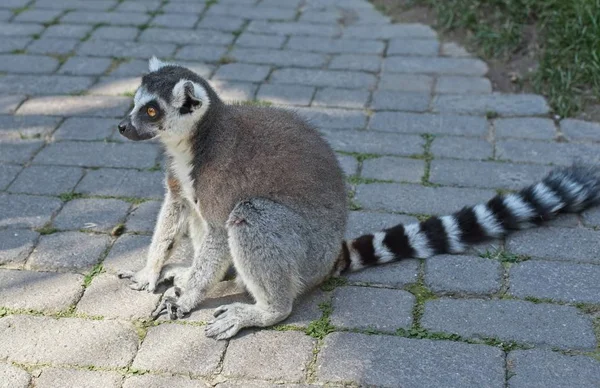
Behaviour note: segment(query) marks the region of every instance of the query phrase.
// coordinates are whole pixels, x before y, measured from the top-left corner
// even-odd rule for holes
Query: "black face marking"
[[[155,122],[162,118],[163,113],[157,101],[153,100],[144,105],[140,110],[141,119],[144,121]],[[154,112],[154,116],[151,115],[152,110]]]

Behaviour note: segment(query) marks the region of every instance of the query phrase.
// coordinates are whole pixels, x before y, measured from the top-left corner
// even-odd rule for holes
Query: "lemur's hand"
[[[145,268],[136,272],[125,270],[119,271],[117,275],[120,278],[131,279],[132,283],[128,286],[132,289],[137,290],[146,290],[149,292],[154,292],[156,288],[160,274],[160,272],[157,273]]]

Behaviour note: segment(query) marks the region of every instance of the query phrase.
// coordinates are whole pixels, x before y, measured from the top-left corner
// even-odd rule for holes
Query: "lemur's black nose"
[[[126,129],[128,124],[128,120],[126,119],[122,121],[118,124],[119,133],[120,132],[122,134],[124,133]]]

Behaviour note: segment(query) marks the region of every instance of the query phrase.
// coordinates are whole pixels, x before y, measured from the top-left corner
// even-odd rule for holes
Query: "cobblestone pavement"
[[[315,121],[338,153],[353,194],[348,236],[445,212],[489,198],[497,191],[516,189],[541,177],[553,165],[566,165],[575,157],[600,163],[600,125],[574,120],[554,121],[542,96],[493,93],[485,64],[454,43],[442,43],[430,27],[419,24],[392,24],[364,0],[187,0],[1,0],[0,13],[0,387],[234,387],[371,385],[389,387],[600,387],[600,208],[560,218],[545,227],[524,231],[458,256],[440,256],[376,268],[332,281],[299,301],[291,318],[275,328],[245,331],[232,341],[218,342],[205,338],[202,326],[215,306],[248,297],[236,293],[230,282],[222,282],[203,306],[184,321],[146,321],[160,296],[131,290],[114,275],[118,269],[138,269],[143,263],[163,191],[160,153],[156,144],[126,142],[115,133],[116,122],[130,108],[131,96],[151,54],[187,64],[212,81],[225,98],[288,105]],[[181,261],[190,256],[186,247],[176,255]]]

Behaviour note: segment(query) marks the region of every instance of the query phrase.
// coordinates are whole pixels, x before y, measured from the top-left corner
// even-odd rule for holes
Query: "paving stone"
[[[0,190],[5,190],[8,185],[14,180],[17,175],[21,170],[21,166],[17,166],[0,164]]]
[[[39,138],[49,135],[57,126],[62,119],[58,118],[39,116],[18,116],[8,115],[6,116],[0,116],[0,140],[8,139]]]
[[[519,138],[550,140],[554,138],[556,134],[556,129],[553,120],[541,118],[503,118],[494,121],[495,133],[496,138],[510,137]]]
[[[110,72],[110,76],[138,76],[148,71],[148,60],[140,59],[130,59],[123,62]]]
[[[600,124],[581,120],[571,119],[565,119],[560,122],[561,130],[571,139],[579,141],[600,141]]]
[[[33,98],[28,100],[16,112],[20,115],[32,115],[36,114],[60,116],[83,116],[106,117],[121,117],[129,110],[130,99],[126,97],[82,96],[49,96]]]
[[[226,52],[228,51],[228,47],[223,45],[211,45],[213,46],[205,45],[186,45],[178,51],[175,56],[177,59],[188,60],[204,61],[213,62],[219,62],[221,58],[225,56]]]
[[[109,138],[113,133],[116,126],[116,120],[114,119],[93,118],[79,117],[69,117],[64,122],[53,135],[53,138],[57,140],[103,140]]]
[[[425,260],[425,282],[430,289],[435,292],[450,293],[483,294],[492,294],[497,292],[500,288],[502,284],[503,268],[499,261],[473,256],[438,255]]]
[[[245,18],[255,20],[266,20],[270,19],[285,20],[293,20],[296,15],[296,10],[278,7],[268,8],[270,7],[253,7],[240,5],[222,4],[217,4],[210,7],[210,9],[206,12],[205,17],[211,17],[216,15],[221,16],[238,16],[243,15]]]
[[[586,211],[582,213],[582,216],[584,224],[588,226],[600,226],[600,208],[596,207]]]
[[[150,1],[146,0],[137,1],[139,0],[130,1],[128,0],[119,3],[115,10],[118,11],[144,12],[150,12],[155,11],[161,8],[162,2],[159,0]],[[184,8],[181,12],[196,12],[189,9]],[[172,12],[169,10],[165,10],[165,12]],[[201,7],[200,11],[203,9]]]
[[[431,153],[437,157],[443,157],[465,159],[487,159],[493,157],[493,147],[490,143],[483,139],[475,138],[463,138],[447,136],[441,136],[435,138],[431,146]]]
[[[44,38],[46,37],[33,41],[27,48],[27,53],[44,54],[66,54],[71,53],[80,42],[80,39],[52,38]]]
[[[315,87],[296,85],[280,85],[262,84],[257,94],[257,99],[263,101],[268,101],[280,105],[299,105],[308,106],[315,91]]]
[[[171,43],[159,43],[158,41],[153,43],[126,41],[108,40],[88,40],[81,45],[76,52],[80,55],[112,57],[139,58],[146,59],[154,55],[160,57],[170,57],[175,52],[176,46]]]
[[[98,83],[88,89],[88,93],[94,95],[124,96],[128,96],[133,95],[140,85],[141,83],[141,77],[123,77],[103,76],[98,79]]]
[[[247,33],[242,33],[235,42],[236,46],[245,47],[259,48],[280,49],[283,45],[286,39],[286,38],[282,36],[270,35]]]
[[[0,306],[11,309],[32,309],[37,311],[56,312],[65,310],[78,301],[82,291],[83,276],[75,274],[65,273],[61,274],[57,273],[13,270],[0,270]]]
[[[317,108],[313,107],[309,108],[301,108],[299,107],[294,110],[318,128],[332,128],[355,129],[361,129],[365,127],[367,117],[364,111],[329,108]],[[347,131],[350,133],[355,131]]]
[[[438,160],[431,161],[430,175],[429,182],[445,185],[450,185],[489,188],[502,188],[514,190],[518,190],[536,182],[542,179],[549,170],[546,166],[505,163],[453,160]]]
[[[579,355],[565,355],[548,350],[536,349],[529,350],[517,350],[509,353],[507,357],[507,363],[509,367],[508,376],[508,387],[513,388],[525,387],[530,388],[561,387],[571,387],[590,388],[595,387],[600,379],[600,363],[591,358]]]
[[[488,124],[485,118],[480,117],[448,115],[426,114],[421,114],[402,112],[377,112],[371,117],[369,128],[382,131],[406,133],[429,134],[477,136],[486,136],[488,132]]]
[[[301,84],[319,86],[325,86],[349,88],[357,88],[361,89],[374,87],[376,80],[374,75],[362,72],[348,71],[320,70],[314,70],[290,68],[276,69],[271,76],[272,83],[284,83]]]
[[[441,50],[441,54],[445,56],[456,57],[470,57],[471,55],[465,48],[458,44],[454,42],[448,42],[446,43],[442,43]]]
[[[83,229],[96,232],[110,232],[115,225],[124,220],[131,205],[129,203],[115,199],[76,199],[66,203],[53,221],[53,226],[62,230],[78,230]]]
[[[253,100],[257,90],[258,86],[255,84],[242,82],[219,80],[211,80],[211,83],[221,98],[226,101],[242,101]]]
[[[302,2],[301,0],[287,0],[284,2],[279,1],[281,0],[262,0],[259,5],[261,6],[276,7],[294,8],[295,9],[299,7]],[[238,2],[241,0],[232,0]],[[253,3],[253,0],[248,2]]]
[[[201,2],[195,2],[188,0],[184,2],[170,2],[164,5],[161,10],[165,12],[180,13],[201,13],[205,9],[206,5]]]
[[[245,19],[228,16],[224,17],[220,16],[213,16],[211,17],[205,17],[198,23],[197,28],[200,29],[204,29],[214,31],[219,31],[232,32],[239,31],[245,23]],[[175,4],[171,3],[164,7],[165,10],[170,6]],[[199,6],[199,5],[193,2],[193,6]]]
[[[38,233],[26,230],[2,230],[0,233],[0,265],[12,268],[18,268],[22,266],[31,252],[38,237]]]
[[[448,214],[460,210],[463,206],[474,205],[491,199],[496,193],[491,190],[474,189],[470,188],[438,187],[424,187],[419,185],[411,184],[374,183],[357,185],[355,200],[367,210],[383,210],[417,214]]]
[[[127,26],[136,25],[142,25],[146,23],[150,20],[150,16],[139,12],[125,12],[121,11],[117,12],[98,12],[76,11],[69,12],[61,18],[61,22],[80,24],[96,24],[101,23],[115,25],[123,25]]]
[[[569,228],[536,228],[534,229],[526,230],[510,236],[507,241],[507,249],[513,253],[543,258],[573,261],[588,262],[597,264],[600,263],[600,247],[598,243],[600,236],[600,231],[596,231],[582,228],[573,229]]]
[[[28,9],[25,10],[14,17],[13,21],[18,22],[28,22],[45,23],[50,22],[54,20],[63,13],[59,10]]]
[[[254,380],[239,380],[228,380],[227,382],[221,383],[216,386],[219,388],[237,388],[241,387],[248,388],[281,388],[281,384],[274,383],[262,382]],[[289,388],[314,388],[319,387],[315,385],[299,384],[285,384],[284,387]]]
[[[28,36],[41,33],[44,29],[43,25],[39,24],[29,23],[0,23],[0,36]]]
[[[3,22],[7,21],[12,18],[14,14],[9,10],[0,10],[0,21]]]
[[[94,30],[90,38],[91,39],[104,40],[102,39],[113,40],[132,40],[136,38],[140,31],[136,28],[132,27],[125,27],[107,26],[103,26],[105,27],[100,27]]]
[[[345,276],[353,284],[383,285],[389,287],[394,287],[398,288],[418,281],[419,261],[410,259],[408,260],[403,260],[397,263],[387,264],[365,269]],[[368,234],[380,229],[380,228],[367,230]],[[385,226],[391,226],[400,222],[386,224]],[[361,235],[357,233],[355,236]]]
[[[161,296],[160,294],[153,294],[146,292],[141,292],[133,290],[129,287],[128,282],[113,275],[105,274],[101,274],[94,279],[77,305],[77,312],[94,316],[102,316],[108,318],[129,319],[147,319],[157,306]]]
[[[576,228],[580,226],[579,215],[577,214],[563,214],[558,215],[557,217],[543,224],[546,226],[553,227],[557,227]]]
[[[317,359],[317,375],[319,381],[334,382],[344,382],[353,381],[361,385],[399,387],[502,387],[505,381],[504,354],[500,349],[491,346],[466,344],[458,342],[412,339],[390,336],[372,336],[355,333],[334,333],[327,336]]]
[[[14,140],[3,140],[0,144],[0,162],[19,163],[25,163],[45,144],[41,141],[37,140],[26,141],[18,140]]]
[[[54,58],[36,55],[16,54],[0,54],[0,71],[11,73],[50,73],[58,68],[59,62]]]
[[[153,167],[158,154],[158,150],[153,144],[114,143],[88,142],[60,142],[50,144],[39,153],[33,161],[37,164],[44,164],[71,165],[85,167],[117,167],[140,168],[148,168]]]
[[[223,65],[219,68],[213,77],[218,79],[227,80],[231,80],[251,82],[261,82],[266,79],[270,71],[270,67],[268,66],[254,65],[233,63]]]
[[[423,112],[429,109],[430,95],[424,93],[404,92],[385,90],[379,90],[374,93],[372,102],[371,103],[371,107],[376,110],[402,110]]]
[[[307,327],[312,322],[321,318],[323,313],[319,307],[321,303],[329,302],[331,299],[331,293],[327,293],[317,289],[315,289],[301,295],[295,300],[292,312],[288,318],[280,323],[283,325],[292,325],[298,327]]]
[[[567,349],[592,348],[596,347],[596,340],[593,333],[591,321],[588,317],[583,316],[576,307],[550,304],[537,304],[530,302],[515,300],[444,299],[446,298],[426,302],[424,313],[421,324],[425,328],[432,331],[454,333],[468,338],[491,337],[506,341],[515,341],[521,343],[536,345],[544,345]]]
[[[99,75],[104,73],[109,68],[112,63],[111,59],[107,58],[97,58],[77,57],[73,57],[68,59],[66,63],[60,68],[59,73],[73,75]]]
[[[354,157],[347,155],[343,155],[337,154],[336,156],[344,173],[347,177],[355,175],[357,171],[358,165],[358,161]]]
[[[167,377],[147,374],[148,375],[134,375],[126,379],[123,388],[170,388],[174,387],[183,388],[209,388],[211,386],[199,380],[193,380],[188,377],[180,376],[171,376]]]
[[[208,375],[214,372],[227,345],[226,341],[217,341],[204,336],[204,328],[189,325],[164,324],[149,329],[146,337],[133,363],[134,368],[166,372],[199,375]],[[180,350],[177,352],[173,352],[174,347]],[[228,352],[231,352],[231,343]]]
[[[403,155],[407,156],[422,153],[423,139],[419,136],[404,135],[363,131],[339,130],[323,130],[324,137],[334,149],[338,151],[379,154],[390,154]]]
[[[349,212],[346,238],[354,238],[364,234],[370,234],[396,225],[401,223],[406,224],[418,222],[416,218],[408,216],[395,214],[358,211]],[[372,271],[369,270],[364,272],[366,273]]]
[[[29,374],[24,370],[12,365],[6,364],[0,364],[0,381],[2,381],[0,386],[3,388],[26,388],[30,386],[30,382],[31,378]]]
[[[18,50],[24,50],[28,44],[33,40],[28,37],[11,37],[11,39],[5,39],[0,42],[0,53],[12,53]]]
[[[34,228],[41,227],[49,221],[51,217],[61,206],[61,201],[55,198],[14,194],[0,194],[0,227],[8,227],[9,229],[22,228]]]
[[[394,332],[399,328],[409,328],[412,324],[413,317],[412,312],[415,301],[415,296],[406,291],[385,289],[381,288],[353,287],[349,286],[335,289],[333,293],[332,303],[333,311],[331,315],[331,322],[334,326],[344,328],[373,329],[388,332]]]
[[[22,7],[26,6],[29,2],[30,1],[24,0],[5,0],[0,6],[0,8],[13,8]]]
[[[117,239],[103,263],[103,266],[107,273],[111,274],[115,274],[123,270],[136,271],[142,268],[145,263],[151,241],[151,236],[145,236],[124,234]]]
[[[381,39],[404,38],[420,38],[422,39],[435,38],[437,33],[430,27],[422,24],[414,23],[404,23],[402,24],[398,24],[380,25],[375,28],[372,26],[351,26],[344,29],[343,36],[348,37],[354,37],[362,39]]]
[[[112,196],[142,198],[154,198],[159,199],[163,197],[164,189],[163,184],[164,178],[164,174],[160,172],[154,172],[116,169],[98,169],[100,170],[89,171],[76,188],[76,192],[90,195],[103,196]]]
[[[511,94],[494,93],[487,95],[444,95],[436,96],[433,101],[433,110],[440,112],[450,112],[476,114],[485,114],[489,112],[494,112],[500,115],[506,116],[542,115],[548,113],[550,109],[545,100],[542,96],[529,94]]]
[[[496,156],[498,159],[509,160],[517,162],[527,162],[560,165],[571,165],[575,159],[584,160],[588,163],[600,163],[600,146],[593,144],[560,143],[526,140],[511,140],[496,141]]]
[[[2,83],[0,83],[0,94],[16,94],[39,95],[73,94],[83,92],[93,83],[93,79],[89,77],[58,75],[16,75],[10,74],[2,77]]]
[[[42,236],[39,243],[31,255],[27,263],[27,268],[38,270],[42,269],[56,271],[79,271],[82,273],[89,271],[92,267],[100,261],[102,255],[109,244],[110,238],[105,235],[96,235],[77,232],[63,232]]]
[[[246,333],[231,340],[223,363],[223,376],[237,376],[241,377],[297,381],[303,378],[308,364],[312,358],[314,344],[315,340],[301,332],[289,331],[278,332],[261,331]]]
[[[387,52],[387,56],[402,55],[431,56],[437,56],[439,51],[439,42],[434,39],[420,39],[416,40],[410,39],[391,39],[388,45]]]
[[[425,162],[422,160],[392,157],[380,157],[382,158],[369,159],[364,161],[361,176],[365,178],[403,182],[409,182],[420,183],[425,171]]]
[[[227,56],[239,62],[263,64],[278,66],[314,67],[322,67],[327,61],[326,55],[316,53],[308,53],[299,51],[267,49],[247,48],[234,48]]]
[[[51,9],[74,10],[78,9],[85,10],[91,10],[104,11],[109,9],[115,6],[117,2],[113,0],[96,0],[92,1],[84,0],[62,0],[58,2],[54,0],[37,0],[35,4],[36,7],[46,9]]]
[[[83,170],[79,168],[73,167],[45,166],[29,166],[23,170],[19,176],[10,187],[10,191],[16,193],[23,193],[43,195],[59,195],[63,193],[71,192],[83,175]]]
[[[117,388],[121,387],[121,382],[123,378],[119,373],[110,371],[97,371],[73,369],[51,368],[47,368],[42,371],[40,376],[35,379],[37,388],[51,388],[63,385],[74,387],[103,388]]]
[[[198,14],[186,13],[167,13],[163,14],[157,15],[151,20],[150,24],[153,26],[165,27],[174,28],[191,28],[195,25],[199,18]]]
[[[531,297],[556,300],[566,302],[600,303],[600,267],[596,265],[577,264],[531,260],[515,264],[510,268],[510,282],[509,293],[520,298]]]
[[[375,40],[339,39],[325,39],[317,37],[312,37],[292,36],[286,45],[286,48],[302,51],[308,51],[319,52],[329,54],[356,53],[354,54],[382,54],[384,50],[385,46],[383,42]]]
[[[161,203],[157,201],[147,201],[136,206],[128,217],[126,224],[126,230],[129,232],[152,232],[154,229],[161,206]]]
[[[331,69],[340,70],[352,70],[374,72],[378,72],[381,66],[381,57],[373,55],[340,54],[342,55],[334,55],[328,67]]]
[[[383,66],[384,72],[413,73],[450,74],[475,76],[487,74],[488,69],[487,65],[479,59],[461,58],[433,57],[414,57],[408,56],[404,57],[398,56],[384,58]],[[464,106],[469,107],[466,103]]]
[[[208,45],[228,45],[232,43],[235,36],[229,33],[202,30],[182,29],[148,28],[142,32],[139,38],[140,41],[147,42],[149,46],[155,46],[157,42],[171,42],[179,45],[196,44],[200,43]],[[166,54],[161,56],[167,57],[170,55]],[[144,57],[149,57],[148,55]]]
[[[430,93],[433,86],[433,77],[426,75],[410,75],[395,73],[382,73],[380,76],[379,89],[384,90],[395,90],[409,92],[417,92]]]
[[[14,362],[27,363],[40,363],[67,364],[83,366],[90,365],[110,368],[127,367],[134,356],[137,348],[138,338],[133,326],[129,323],[111,320],[90,320],[71,318],[56,319],[47,317],[20,315],[14,316],[10,315],[0,319],[0,333],[4,339],[0,345],[0,353],[2,357]]]
[[[486,94],[492,92],[492,87],[489,79],[482,77],[452,76],[442,76],[437,79],[435,87],[435,93],[442,94]]]
[[[336,107],[360,109],[365,108],[369,99],[370,95],[369,91],[363,90],[329,88],[326,88],[318,90],[312,103],[313,106],[321,106]]]

